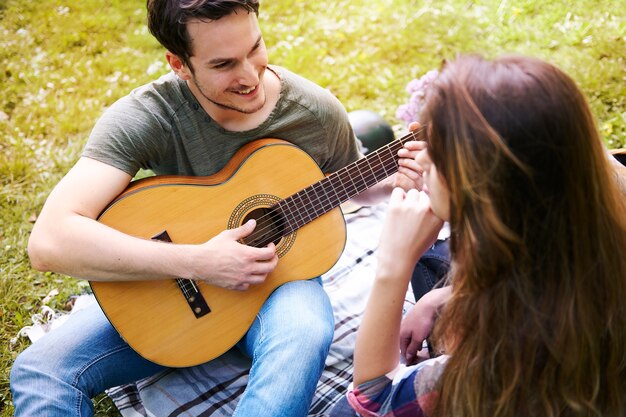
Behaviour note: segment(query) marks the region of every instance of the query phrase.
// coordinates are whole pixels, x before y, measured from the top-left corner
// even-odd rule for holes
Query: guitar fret
[[[345,167],[317,182],[276,203],[271,209],[278,215],[280,235],[270,237],[274,240],[292,233],[301,227],[337,207],[342,203],[357,195],[398,171],[397,153],[405,141],[412,139],[416,137],[413,132],[404,137],[378,149],[367,156]]]
[[[190,280],[178,278],[177,277],[176,282],[185,295],[186,298],[188,299],[194,295],[196,292],[197,294],[197,289],[191,284],[191,280]]]
[[[380,155],[378,153],[376,163],[375,165],[373,164],[372,170],[376,183],[392,174],[388,172],[388,171],[386,166],[383,161]],[[396,173],[397,169],[393,171]]]
[[[365,178],[361,169],[361,165],[359,164],[360,165],[355,165],[357,171],[360,179],[361,180],[363,181],[359,182],[359,188],[358,186],[359,192],[359,193],[367,189],[366,184],[367,186],[367,182]]]
[[[372,175],[372,176],[368,178],[372,178],[371,185],[369,181],[368,183],[369,186],[376,184],[378,182],[374,168],[372,163],[368,163],[367,166]],[[374,156],[376,156],[375,154]]]
[[[343,200],[348,200],[351,196],[356,195],[357,191],[355,185],[348,169],[344,168],[336,174],[337,181],[341,184],[344,189],[345,193]]]
[[[304,197],[306,196],[306,192],[303,190],[295,194],[295,199],[298,200],[299,206],[299,213],[301,218],[301,222],[298,224],[301,226],[305,224],[309,221],[311,221],[307,207],[308,206]]]
[[[279,228],[284,229],[292,228],[293,226],[292,220],[295,220],[293,213],[289,208],[289,207],[284,200],[280,200],[275,206],[271,208],[275,210],[279,213],[279,219],[283,222],[279,224]],[[286,227],[284,223],[286,223]],[[290,217],[291,216],[291,221]]]
[[[307,213],[306,208],[299,192],[284,202],[288,207],[290,202],[294,202],[295,210],[291,210],[295,213],[297,213],[297,218],[295,215],[293,218],[293,222],[286,231],[286,232],[290,233],[296,230],[308,222],[302,215]]]
[[[308,202],[303,198],[306,197],[306,193],[303,190],[281,201],[285,206],[294,208],[294,210],[289,210],[297,213],[299,218],[294,217],[294,222],[289,228],[285,229],[285,234],[291,233],[312,220],[312,219],[309,215],[308,206]],[[306,218],[303,216],[306,215]]]
[[[291,210],[291,208],[285,203],[287,202],[281,202],[291,216],[290,221],[287,222],[287,226],[289,226],[285,228],[291,230],[296,230],[299,226],[300,225],[302,220],[300,211],[295,210]]]
[[[312,202],[310,198],[310,190],[312,189],[312,185],[303,190],[301,195],[303,204],[303,208],[305,213],[307,216],[307,221],[311,221],[315,217],[312,217],[310,210]]]
[[[316,217],[318,217],[323,214],[327,211],[329,211],[325,209],[324,203],[327,202],[326,196],[323,189],[323,186],[318,195],[318,190],[320,187],[320,182],[313,184],[313,190],[315,194],[316,198],[317,205],[315,207],[315,211]]]
[[[332,204],[334,208],[335,207],[341,203],[342,201],[341,197],[337,194],[337,190],[335,185],[332,179],[328,181],[329,183],[329,187],[333,192],[334,196],[334,200],[331,202],[331,206]]]
[[[383,168],[385,177],[389,176],[394,173],[397,172],[397,168],[392,171],[391,174],[389,171],[388,173],[387,167],[384,163],[382,159],[381,154],[377,154],[378,159],[380,164],[382,167]]]
[[[343,174],[343,176],[347,175],[347,171],[345,170],[341,170],[341,172],[337,174],[334,178],[336,182],[337,182],[341,185],[343,192],[341,199],[342,202],[348,200],[350,195],[350,194],[346,188],[346,183],[351,185],[351,181],[346,180],[344,181],[342,177]]]

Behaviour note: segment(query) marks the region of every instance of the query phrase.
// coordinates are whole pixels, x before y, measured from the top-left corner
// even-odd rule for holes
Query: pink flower
[[[413,121],[417,121],[422,108],[425,102],[425,98],[427,90],[430,85],[436,78],[439,74],[437,70],[431,70],[418,79],[414,79],[409,82],[406,87],[406,91],[411,95],[408,102],[399,106],[396,113],[397,118],[404,121],[407,125]]]

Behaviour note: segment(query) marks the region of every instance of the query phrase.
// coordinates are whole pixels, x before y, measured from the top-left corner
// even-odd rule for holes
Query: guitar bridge
[[[177,278],[176,281],[179,288],[183,293],[189,306],[196,317],[199,318],[207,314],[211,311],[206,302],[204,298],[196,285],[192,280]]]
[[[206,302],[202,294],[194,281],[192,280],[180,278],[176,278],[175,280],[178,286],[186,300],[192,312],[197,319],[211,312],[210,308]],[[164,231],[152,237],[151,239],[171,243],[172,241],[167,231]]]

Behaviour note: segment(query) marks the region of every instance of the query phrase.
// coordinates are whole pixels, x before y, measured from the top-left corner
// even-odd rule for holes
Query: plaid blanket
[[[333,305],[335,322],[334,339],[310,409],[309,416],[324,416],[338,399],[345,394],[352,375],[352,355],[356,334],[374,276],[375,255],[386,205],[382,204],[374,207],[362,208],[351,214],[346,214],[347,232],[347,245],[338,263],[322,277],[324,285]],[[169,370],[129,385],[114,388],[106,391],[124,417],[169,416],[203,416],[224,417],[233,415],[238,399],[247,384],[250,360],[235,348],[209,363],[188,368]],[[407,294],[407,308],[414,302],[410,290]]]

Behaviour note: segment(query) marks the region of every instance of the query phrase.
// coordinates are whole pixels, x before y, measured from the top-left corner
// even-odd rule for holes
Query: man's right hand
[[[251,234],[256,226],[255,220],[251,220],[240,227],[223,231],[205,243],[198,246],[196,255],[191,258],[191,279],[201,280],[213,285],[235,290],[246,290],[252,285],[261,284],[276,267],[278,260],[275,245],[271,242],[267,247],[257,248],[240,243],[240,240]]]

